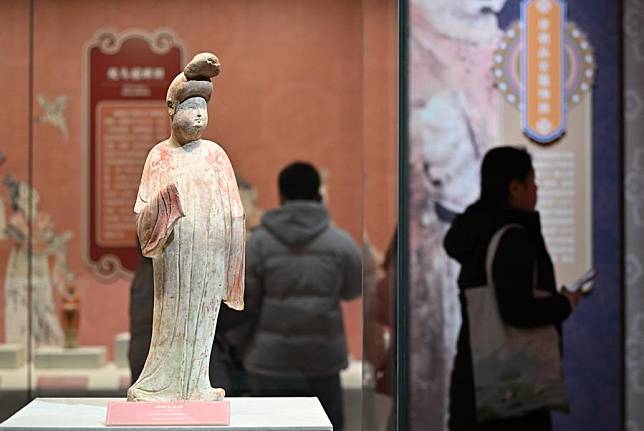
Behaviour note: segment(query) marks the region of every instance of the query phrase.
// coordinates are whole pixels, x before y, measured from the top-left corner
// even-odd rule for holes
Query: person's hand
[[[584,295],[584,294],[581,289],[571,292],[566,289],[566,287],[564,287],[563,292],[563,294],[567,297],[571,304],[571,308],[575,308],[581,299]]]

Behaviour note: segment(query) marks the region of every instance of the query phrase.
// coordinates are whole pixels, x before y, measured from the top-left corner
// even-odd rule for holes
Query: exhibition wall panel
[[[555,429],[619,429],[623,424],[623,319],[621,81],[621,3],[612,1],[594,2],[592,8],[582,1],[539,0],[501,0],[486,3],[485,8],[473,1],[456,2],[415,0],[410,2],[409,27],[409,88],[407,125],[409,134],[409,250],[409,422],[411,429],[446,429],[450,379],[461,319],[457,290],[458,265],[446,255],[441,242],[454,217],[479,198],[479,169],[485,151],[498,145],[520,145],[532,153],[539,189],[538,205],[545,239],[554,263],[559,284],[568,284],[592,266],[598,270],[595,290],[564,324],[564,375],[571,405],[570,415],[555,415]],[[535,70],[539,69],[538,80],[529,80]]]
[[[644,401],[644,299],[642,287],[644,271],[644,248],[642,241],[644,234],[644,140],[644,77],[642,73],[644,66],[644,5],[638,0],[625,0],[624,5],[623,31],[624,75],[624,96],[625,136],[624,147],[625,249],[626,313],[625,324],[626,352],[625,374],[626,378],[626,419],[627,429],[637,430],[644,429],[644,411],[640,408]]]

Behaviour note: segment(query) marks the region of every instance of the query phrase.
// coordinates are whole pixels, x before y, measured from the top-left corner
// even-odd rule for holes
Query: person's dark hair
[[[308,163],[302,162],[295,162],[285,167],[279,175],[278,183],[281,196],[285,200],[311,200],[320,201],[321,197],[319,192],[320,186],[320,177],[314,166]]]
[[[506,207],[509,199],[509,186],[512,180],[526,181],[528,177],[533,170],[532,159],[530,155],[525,149],[519,147],[505,146],[491,149],[486,154],[483,160],[481,168],[481,188],[480,203],[488,207],[499,208]]]

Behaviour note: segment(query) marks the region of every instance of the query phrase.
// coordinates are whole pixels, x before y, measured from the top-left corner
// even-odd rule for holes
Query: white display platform
[[[108,400],[123,401],[123,399],[93,398],[37,398],[6,421],[0,425],[0,430],[27,430],[32,431],[41,430],[48,431],[72,429],[76,431],[91,431],[99,429],[107,429],[116,431],[127,430],[147,431],[152,430],[176,430],[199,429],[257,431],[275,431],[279,430],[298,431],[332,431],[332,426],[317,398],[253,398],[225,398],[230,402],[231,412],[231,422],[229,426],[195,427],[170,426],[166,427],[147,427],[143,426],[131,427],[106,427],[105,422]]]
[[[74,348],[50,347],[41,347],[35,350],[34,363],[36,368],[57,369],[69,369],[88,368],[93,369],[100,368],[106,365],[107,350],[105,346],[85,346]]]

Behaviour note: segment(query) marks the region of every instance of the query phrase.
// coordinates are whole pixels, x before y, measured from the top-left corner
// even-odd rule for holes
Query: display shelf
[[[130,384],[130,376],[129,369],[117,368],[114,363],[109,363],[100,368],[39,369],[33,368],[31,374],[31,387],[37,391],[41,390],[72,389],[91,392],[96,391],[125,391]],[[26,390],[28,379],[28,365],[18,368],[0,369],[0,391]]]
[[[115,357],[114,362],[118,368],[129,368],[128,349],[129,351],[130,333],[128,332],[124,332],[116,335],[114,343],[114,355]]]
[[[26,354],[25,347],[20,345],[12,344],[0,344],[0,369],[15,369],[24,366],[26,359]]]
[[[137,426],[139,427],[106,426],[105,421],[108,401],[120,401],[124,399],[96,398],[37,398],[17,413],[0,425],[0,430],[27,430],[32,431],[41,430],[52,431],[72,428],[77,431],[103,429],[108,428],[113,431],[130,430],[146,431],[154,429],[170,430],[203,429],[257,431],[271,430],[308,431],[332,431],[332,426],[317,398],[285,398],[281,397],[267,398],[256,398],[229,398],[231,410],[231,421],[229,426],[205,427],[185,427],[181,426],[155,427]]]
[[[66,369],[73,368],[96,369],[104,367],[106,363],[107,350],[105,346],[86,346],[73,348],[51,347],[49,346],[36,349],[34,359],[36,369]]]
[[[118,366],[113,362],[109,362],[101,368],[68,368],[64,369],[44,368],[32,368],[32,388],[38,389],[55,389],[55,383],[58,382],[62,385],[62,389],[69,389],[69,385],[73,385],[75,389],[84,389],[90,391],[124,391],[131,385],[129,367]],[[0,368],[0,391],[26,389],[28,374],[28,364],[17,368]],[[341,372],[342,387],[346,390],[361,390],[362,366],[361,361],[351,360],[348,368]],[[80,387],[80,378],[87,378],[87,384]],[[46,387],[42,388],[42,382]]]

